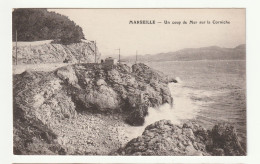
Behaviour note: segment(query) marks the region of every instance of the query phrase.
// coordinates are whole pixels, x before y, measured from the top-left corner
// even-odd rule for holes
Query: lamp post
[[[96,58],[97,53],[96,52],[96,41],[94,41],[95,47],[95,63],[97,63]]]
[[[16,66],[18,62],[17,53],[17,29],[16,31]]]
[[[95,57],[94,62],[95,63],[97,63],[97,52],[96,41],[89,41],[92,42],[94,45],[94,51],[93,49]]]
[[[138,51],[136,51],[136,62],[135,62],[137,65],[137,57]]]

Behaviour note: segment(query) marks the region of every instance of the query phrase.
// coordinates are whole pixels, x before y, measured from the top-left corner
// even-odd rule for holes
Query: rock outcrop
[[[170,121],[166,120],[161,120],[150,125],[146,127],[142,135],[138,137],[133,139],[127,143],[125,147],[119,149],[115,154],[120,155],[146,155],[181,156],[186,155],[190,156],[207,155],[218,155],[216,156],[227,155],[229,156],[234,155],[244,155],[246,154],[245,150],[241,146],[239,141],[234,127],[230,125],[226,124],[219,124],[214,126],[212,130],[207,130],[201,126],[195,123],[189,122],[190,123],[185,123],[181,126],[177,125],[173,125]]]
[[[14,106],[15,112],[20,111],[23,113],[22,118],[39,122],[39,126],[42,125],[51,132],[54,131],[54,136],[55,144],[61,145],[66,147],[65,151],[70,154],[75,154],[75,150],[67,145],[74,144],[72,140],[68,139],[64,134],[70,134],[63,129],[68,124],[68,130],[75,126],[82,126],[83,129],[88,128],[87,136],[92,133],[88,125],[79,125],[78,120],[84,123],[83,117],[81,114],[85,112],[98,113],[101,115],[106,115],[109,113],[117,113],[128,123],[132,125],[143,125],[144,119],[148,112],[148,107],[156,107],[165,103],[172,103],[172,98],[167,83],[166,78],[161,74],[155,71],[143,64],[139,64],[133,65],[132,69],[124,64],[114,65],[110,68],[100,64],[90,63],[86,64],[77,64],[63,67],[51,72],[25,72],[15,75],[13,83]],[[16,152],[23,152],[24,147],[15,146]],[[93,127],[97,138],[99,129]],[[64,153],[62,148],[57,148],[56,152]],[[22,133],[14,133],[14,136],[19,138]],[[83,144],[84,149],[92,149],[88,146]],[[17,131],[21,131],[20,126],[17,126]],[[96,147],[98,143],[90,145]],[[100,152],[96,154],[101,154],[106,152]],[[40,136],[35,137],[41,140]],[[71,137],[77,137],[76,134]],[[86,140],[86,144],[90,143]],[[56,127],[64,126],[60,128]],[[17,144],[22,142],[17,142]]]
[[[108,69],[102,65],[94,64],[83,64],[81,65],[75,65],[72,69],[70,66],[57,70],[56,75],[67,84],[67,88],[66,88],[77,102],[83,105],[85,108],[103,112],[130,112],[129,116],[126,121],[132,125],[142,125],[144,121],[144,118],[147,114],[148,107],[157,107],[165,103],[172,103],[172,99],[165,77],[143,64],[139,64],[133,65],[132,70],[126,65],[114,65],[114,68]]]
[[[208,146],[208,151],[212,152],[213,155],[225,155],[229,156],[238,155],[244,155],[246,154],[245,147],[243,148],[242,144],[241,144],[237,135],[236,129],[232,126],[225,123],[221,123],[223,124],[218,124],[213,127],[211,131],[209,131],[210,139],[211,137],[211,142]]]
[[[89,41],[83,41],[80,43],[75,43],[67,45],[57,44],[51,43],[47,43],[36,45],[32,44],[35,42],[32,42],[31,46],[28,42],[25,46],[19,45],[17,48],[18,64],[29,64],[50,63],[61,63],[66,60],[71,63],[83,62],[87,63],[94,62],[95,60],[95,51],[97,51],[96,54],[97,54],[96,58],[98,59],[100,58],[100,54],[97,48],[93,42]],[[13,46],[12,55],[13,53],[13,61],[15,64],[16,58],[16,48],[17,47]]]
[[[57,135],[51,130],[49,129],[47,125],[43,124],[43,122],[36,118],[31,118],[26,116],[26,113],[22,110],[14,106],[13,113],[14,113],[13,118],[13,135],[14,133],[13,142],[13,153],[16,155],[24,155],[39,154],[37,155],[45,154],[49,154],[53,155],[57,154],[62,155],[66,154],[65,150],[59,143],[55,141],[57,139]]]

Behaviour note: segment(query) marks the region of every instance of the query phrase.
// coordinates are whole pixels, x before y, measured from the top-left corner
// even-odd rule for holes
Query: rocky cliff
[[[88,64],[77,64],[63,67],[51,72],[25,72],[14,76],[13,86],[14,118],[14,149],[16,154],[63,154],[66,152],[68,154],[108,154],[113,149],[119,148],[123,142],[118,136],[119,130],[116,126],[125,126],[124,121],[132,125],[142,125],[148,112],[148,107],[156,107],[165,103],[171,104],[173,100],[169,92],[167,77],[141,63],[133,65],[132,68],[121,64],[108,67],[104,65],[90,63]],[[96,152],[97,146],[101,150]],[[110,115],[115,116],[111,120]]]
[[[22,43],[18,43],[17,52],[18,60],[18,64],[28,64],[49,63],[62,63],[66,58],[71,63],[78,63],[79,61],[87,63],[96,61],[95,60],[95,48],[97,53],[97,60],[99,60],[100,56],[100,54],[98,50],[93,42],[87,41],[86,40],[79,43],[75,43],[67,45],[59,44],[57,44],[40,42],[40,44],[35,44],[35,42],[27,42],[26,44]],[[16,47],[14,42],[13,44],[12,54],[13,58],[13,63],[15,63],[16,59]]]
[[[161,120],[150,125],[146,127],[142,135],[138,137],[133,139],[127,143],[125,147],[119,149],[115,154],[122,155],[147,155],[180,156],[187,155],[191,156],[210,155],[222,156],[224,155],[228,156],[237,155],[246,155],[245,146],[244,149],[241,145],[234,127],[228,124],[223,123],[215,125],[211,130],[207,130],[201,126],[193,122],[184,123],[183,125],[173,125],[170,121],[166,120]]]
[[[142,135],[131,140],[128,137],[126,131],[129,127],[126,123],[133,125],[143,125],[145,117],[149,111],[154,109],[147,107],[157,107],[165,103],[172,104],[173,101],[167,84],[169,79],[161,73],[152,69],[141,63],[133,65],[132,68],[122,64],[109,66],[98,64],[89,63],[87,64],[76,64],[59,68],[50,72],[30,72],[26,71],[20,74],[14,75],[13,82],[13,110],[14,114],[13,129],[14,154],[49,154],[92,155],[206,155],[246,155],[246,147],[242,145],[233,126],[226,124],[219,124],[208,130],[193,122],[189,122],[182,125],[173,125],[170,121],[162,120],[154,123],[146,127]]]

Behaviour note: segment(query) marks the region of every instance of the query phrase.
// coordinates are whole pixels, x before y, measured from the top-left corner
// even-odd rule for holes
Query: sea
[[[144,126],[140,127],[132,127],[129,129],[131,138],[141,135],[145,127],[150,124],[163,119],[171,120],[172,123],[179,124],[191,120],[197,122],[206,128],[211,129],[216,123],[227,122],[236,127],[238,135],[242,142],[246,143],[246,74],[246,60],[199,60],[197,61],[174,61],[152,62],[146,62],[145,64],[153,68],[162,72],[167,75],[175,78],[179,83],[170,83],[169,86],[174,102],[172,107],[168,104],[164,104],[156,109],[150,107],[148,116],[146,117]]]

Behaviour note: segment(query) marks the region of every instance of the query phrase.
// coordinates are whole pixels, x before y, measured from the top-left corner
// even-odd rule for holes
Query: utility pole
[[[96,41],[94,41],[95,47],[95,63],[97,63],[96,58],[97,53],[96,52]]]
[[[83,53],[82,46],[80,48],[80,53],[78,57],[78,64],[80,64],[80,60]]]
[[[137,57],[138,51],[136,51],[136,62],[134,63],[137,63]]]
[[[120,63],[120,48],[115,50],[119,50],[119,65]]]
[[[119,49],[119,65],[120,63],[120,47]]]
[[[18,62],[17,53],[17,29],[16,31],[16,66]]]

